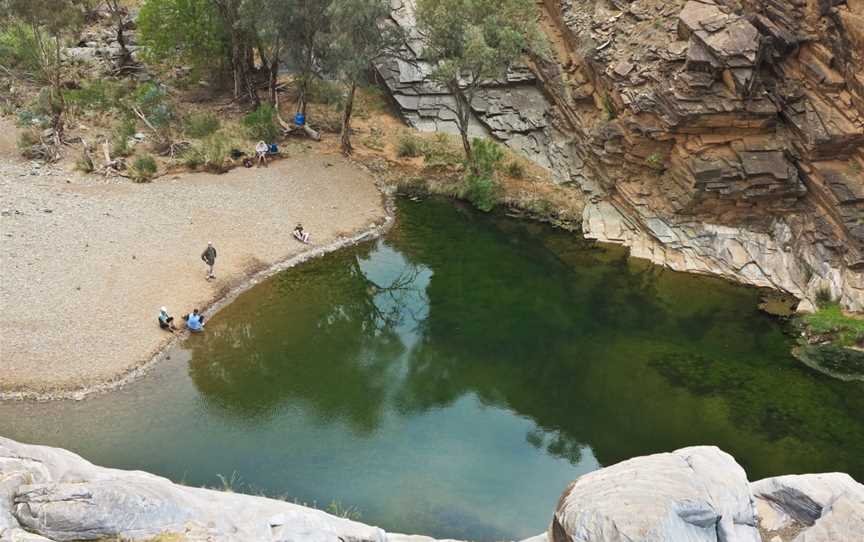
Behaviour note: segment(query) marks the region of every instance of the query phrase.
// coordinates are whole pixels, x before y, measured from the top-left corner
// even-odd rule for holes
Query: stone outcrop
[[[844,473],[794,475],[771,478],[755,482],[751,485],[756,501],[761,529],[766,540],[785,542],[824,542],[861,540],[864,535],[864,487]]]
[[[322,511],[268,498],[183,486],[145,472],[116,470],[96,466],[68,451],[50,447],[26,445],[0,437],[0,542],[19,542],[121,539],[126,540],[146,540],[162,533],[180,533],[189,541],[380,542],[434,542],[432,538],[386,533],[378,528],[330,515]]]
[[[673,452],[632,459],[580,477],[564,492],[555,513],[550,532],[552,542],[638,541],[647,542],[760,542],[755,509],[745,472],[731,456],[713,447],[690,447]]]
[[[474,108],[474,133],[496,138],[552,170],[557,182],[572,184],[589,201],[582,224],[587,237],[630,245],[636,255],[676,269],[716,274],[750,284],[780,288],[802,299],[800,310],[811,310],[818,291],[826,289],[848,309],[864,311],[864,38],[864,4],[861,0],[777,2],[773,0],[632,0],[542,0],[541,25],[550,38],[555,58],[530,57],[501,81],[488,81]],[[454,131],[451,97],[428,80],[431,66],[423,61],[422,39],[415,32],[408,47],[418,62],[388,61],[379,66],[380,74],[407,122],[421,130]],[[410,29],[415,25],[412,0],[392,0],[394,22]]]
[[[712,446],[696,446],[654,455],[634,458],[579,477],[565,490],[552,517],[549,531],[521,542],[670,542],[853,542],[859,540],[864,526],[864,487],[843,473],[775,477],[749,484],[744,471],[731,456]],[[188,541],[381,542],[441,542],[425,536],[387,533],[381,529],[283,501],[179,485],[152,474],[99,467],[64,449],[22,444],[0,436],[0,542],[42,542],[103,539],[146,540],[162,534],[177,534]]]

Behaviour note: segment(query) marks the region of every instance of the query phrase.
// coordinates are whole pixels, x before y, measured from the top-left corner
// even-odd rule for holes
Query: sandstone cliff
[[[780,288],[802,299],[800,310],[812,309],[818,291],[827,290],[849,310],[864,309],[864,0],[742,0],[634,0],[542,0],[540,21],[552,45],[552,58],[534,57],[510,71],[503,81],[490,81],[474,105],[474,134],[494,137],[553,171],[556,182],[569,183],[587,197],[583,228],[586,237],[631,245],[633,254],[676,269],[716,274],[750,284]],[[430,66],[423,61],[422,37],[414,33],[409,48],[418,62],[387,61],[378,69],[407,122],[421,130],[454,131],[452,98],[427,80]],[[414,27],[414,0],[392,0],[394,21],[408,28]]]

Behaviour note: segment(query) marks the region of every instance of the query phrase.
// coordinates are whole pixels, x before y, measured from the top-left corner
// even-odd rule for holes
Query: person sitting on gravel
[[[173,323],[174,317],[169,315],[167,308],[163,306],[160,310],[158,317],[158,322],[161,329],[166,330],[172,333],[177,329]]]
[[[192,332],[199,332],[203,331],[204,323],[204,317],[200,314],[197,308],[191,313],[184,316],[184,320],[186,321],[186,327]]]
[[[267,143],[262,140],[257,143],[255,149],[256,153],[257,165],[260,166],[262,165],[267,166],[267,155],[270,151],[270,147]]]
[[[300,241],[305,244],[309,244],[310,240],[310,234],[304,231],[302,224],[298,224],[293,231],[293,236]]]

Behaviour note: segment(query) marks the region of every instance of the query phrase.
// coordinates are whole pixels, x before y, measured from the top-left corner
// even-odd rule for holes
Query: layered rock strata
[[[587,237],[630,245],[634,255],[680,270],[712,273],[750,284],[784,289],[802,300],[800,310],[812,310],[817,293],[825,289],[850,310],[864,310],[864,44],[864,0],[774,2],[770,0],[710,0],[636,1],[543,0],[541,21],[554,50],[554,58],[532,58],[529,66],[513,69],[504,81],[489,81],[474,107],[475,133],[492,136],[554,171],[556,182],[570,182],[589,200],[582,225]],[[454,131],[451,98],[428,80],[431,67],[423,61],[422,38],[415,33],[409,47],[418,62],[388,61],[378,69],[407,122],[421,130]],[[392,0],[394,22],[413,29],[413,0]]]

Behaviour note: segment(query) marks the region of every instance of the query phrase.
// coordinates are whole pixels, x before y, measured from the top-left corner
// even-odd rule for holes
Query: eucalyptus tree
[[[55,143],[59,145],[62,140],[65,103],[62,91],[62,43],[64,36],[71,33],[83,20],[81,2],[74,0],[0,0],[0,10],[12,30],[21,34],[22,42],[31,50],[27,52],[28,58],[32,60],[35,78],[48,85],[48,100],[52,115],[52,122]]]
[[[305,115],[308,98],[310,82],[321,73],[327,64],[329,50],[327,38],[330,29],[329,8],[331,4],[343,0],[283,0],[290,14],[285,32],[286,39],[290,45],[286,49],[287,56],[298,70],[298,99],[297,110]]]
[[[244,0],[241,10],[243,24],[254,33],[255,45],[264,68],[267,72],[268,78],[268,98],[271,103],[276,104],[277,81],[279,68],[282,60],[292,43],[291,26],[294,22],[295,6],[292,0]]]
[[[477,169],[468,135],[472,103],[483,81],[503,77],[507,70],[529,45],[536,34],[537,3],[533,0],[417,0],[417,26],[425,41],[425,57],[435,64],[431,78],[446,88],[455,99],[456,119],[465,155],[475,175]]]
[[[350,139],[350,125],[356,88],[367,80],[374,62],[383,56],[396,53],[404,43],[404,33],[400,27],[389,20],[390,8],[390,0],[339,0],[332,3],[328,13],[331,26],[330,38],[332,57],[340,77],[348,89],[343,111],[341,129],[341,149],[344,154],[350,154],[352,150]]]

